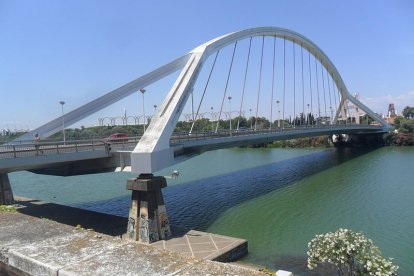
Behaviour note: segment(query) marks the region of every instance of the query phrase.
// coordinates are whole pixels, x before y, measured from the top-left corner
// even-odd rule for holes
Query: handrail
[[[42,141],[38,143],[31,141],[27,143],[18,143],[14,144],[0,145],[0,159],[5,158],[16,158],[25,157],[42,156],[52,154],[59,154],[92,151],[105,151],[109,154],[112,149],[123,148],[132,145],[136,145],[140,137],[130,137],[126,139],[125,138],[103,139],[80,140],[52,142],[48,141]]]
[[[0,159],[7,158],[15,158],[39,156],[54,154],[59,154],[92,151],[106,151],[108,155],[115,149],[123,149],[127,147],[134,146],[138,143],[141,136],[136,137],[105,139],[77,140],[62,142],[64,141],[43,141],[37,144],[33,141],[22,143],[0,145]],[[279,133],[295,131],[326,129],[330,128],[334,129],[340,127],[342,130],[356,128],[367,128],[378,129],[381,127],[376,125],[354,124],[322,124],[318,125],[286,126],[284,128],[260,129],[237,129],[230,132],[229,130],[221,130],[217,132],[194,132],[190,134],[186,132],[174,132],[170,139],[170,143],[181,143],[185,142],[203,140],[239,136],[245,136],[272,133]]]

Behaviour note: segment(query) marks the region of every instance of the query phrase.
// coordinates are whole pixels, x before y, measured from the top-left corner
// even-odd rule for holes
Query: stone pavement
[[[192,257],[197,257],[194,253],[185,255],[161,249],[164,245],[151,246],[92,231],[87,230],[56,222],[48,219],[35,217],[19,213],[0,212],[0,262],[31,275],[179,275],[264,275],[256,270],[229,264],[216,262]],[[229,242],[221,240],[219,235],[202,235],[205,243],[209,238],[219,247],[221,242]],[[190,233],[185,239],[191,240],[191,235],[201,235],[199,232],[195,231]],[[197,248],[194,244],[186,244],[191,248]],[[24,212],[26,208],[22,208],[20,212]]]
[[[247,253],[247,241],[245,240],[232,237],[192,230],[184,233],[176,232],[173,227],[173,234],[175,231],[176,236],[166,240],[161,240],[150,245],[168,251],[177,252],[190,257],[200,258],[210,260],[227,262],[228,261],[235,261]]]

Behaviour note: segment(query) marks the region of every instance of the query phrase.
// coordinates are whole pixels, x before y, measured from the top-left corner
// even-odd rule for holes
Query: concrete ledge
[[[37,275],[41,276],[44,275],[48,275],[53,276],[58,275],[58,271],[60,267],[55,266],[42,262],[15,251],[11,250],[9,254],[9,266],[16,268],[21,271],[28,273],[30,275]]]
[[[123,239],[58,223],[47,219],[41,219],[18,213],[10,213],[0,212],[0,261],[4,264],[1,269],[9,272],[11,267],[16,271],[23,271],[19,274],[9,274],[13,275],[128,275],[264,275],[257,270],[196,258],[135,242],[123,240]],[[63,217],[67,212],[62,212]]]

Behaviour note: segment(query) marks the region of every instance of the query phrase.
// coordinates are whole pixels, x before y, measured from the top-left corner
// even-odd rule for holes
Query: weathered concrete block
[[[61,266],[54,266],[44,262],[40,262],[35,259],[20,253],[12,249],[9,253],[9,265],[22,271],[34,276],[44,276],[48,275],[53,276],[57,276],[58,271]]]
[[[147,192],[152,191],[157,191],[168,186],[165,178],[163,177],[155,176],[151,178],[138,178],[128,179],[127,182],[127,190],[143,191]]]

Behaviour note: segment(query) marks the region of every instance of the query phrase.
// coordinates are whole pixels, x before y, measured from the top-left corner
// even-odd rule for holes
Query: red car
[[[119,142],[119,143],[128,141],[128,135],[125,133],[113,133],[108,137],[103,140],[107,143],[112,142],[114,143]]]

